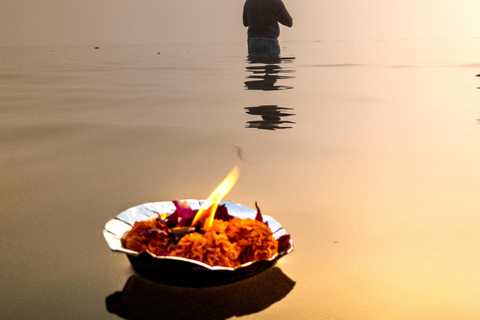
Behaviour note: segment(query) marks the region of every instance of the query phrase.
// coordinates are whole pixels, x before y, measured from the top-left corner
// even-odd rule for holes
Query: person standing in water
[[[293,19],[287,10],[282,0],[246,0],[243,12],[243,25],[248,28],[247,34],[248,36],[248,55],[280,55],[280,48],[278,40],[280,32],[279,23],[291,28],[293,24]]]

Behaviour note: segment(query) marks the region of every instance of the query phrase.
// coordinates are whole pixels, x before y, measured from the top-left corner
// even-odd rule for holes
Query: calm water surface
[[[118,319],[119,315],[131,319],[169,318],[220,319],[241,315],[246,319],[474,319],[480,314],[478,267],[480,263],[480,169],[480,112],[479,39],[384,40],[380,41],[298,42],[282,43],[284,59],[276,61],[247,61],[245,43],[93,47],[0,48],[0,201],[3,220],[0,236],[1,245],[0,306],[3,319]],[[133,274],[126,256],[109,251],[101,232],[105,223],[123,210],[141,203],[188,198],[205,199],[235,164],[240,165],[241,177],[226,199],[253,207],[257,200],[263,213],[273,216],[292,234],[296,250],[264,274],[233,285],[203,289],[187,289],[150,283]]]

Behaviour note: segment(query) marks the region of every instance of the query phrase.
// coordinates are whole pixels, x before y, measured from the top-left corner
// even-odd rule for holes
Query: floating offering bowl
[[[267,224],[273,233],[273,237],[277,240],[281,239],[282,243],[277,254],[268,259],[249,262],[236,267],[211,266],[198,261],[180,257],[163,255],[157,256],[148,251],[141,253],[127,249],[123,246],[122,239],[132,227],[136,221],[141,221],[156,218],[160,214],[170,215],[175,212],[176,207],[173,201],[167,201],[143,204],[129,209],[119,214],[113,219],[107,222],[103,233],[108,245],[112,251],[126,254],[135,272],[148,279],[159,282],[176,285],[198,287],[219,285],[234,282],[260,273],[276,263],[280,258],[293,251],[293,242],[285,229],[272,217],[263,214],[263,222]],[[250,219],[255,220],[257,216],[257,211],[241,204],[221,200],[220,204],[226,207],[230,216],[241,219]],[[185,200],[192,210],[199,209],[206,200]]]

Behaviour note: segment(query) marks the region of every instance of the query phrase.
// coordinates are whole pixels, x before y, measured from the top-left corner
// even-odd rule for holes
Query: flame
[[[238,179],[239,175],[239,170],[236,165],[232,170],[222,182],[217,187],[206,201],[200,208],[195,217],[192,223],[192,227],[196,225],[198,221],[203,221],[204,219],[203,229],[207,229],[211,227],[213,223],[215,213],[221,200],[232,188],[235,184]]]

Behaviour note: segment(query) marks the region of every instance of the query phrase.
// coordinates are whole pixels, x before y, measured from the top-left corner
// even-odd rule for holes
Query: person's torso
[[[278,0],[247,0],[245,4],[245,14],[246,12],[249,27],[248,32],[248,37],[259,37],[278,38],[280,32],[278,22],[279,11]]]

